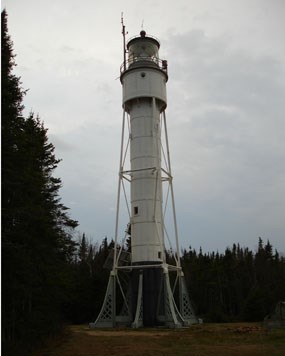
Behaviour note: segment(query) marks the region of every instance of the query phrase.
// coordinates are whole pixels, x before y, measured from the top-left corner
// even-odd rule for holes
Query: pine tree
[[[1,12],[1,91],[2,89],[1,104],[2,115],[1,126],[2,145],[1,149],[2,169],[1,180],[2,194],[1,199],[2,221],[2,269],[3,273],[2,282],[5,288],[2,292],[2,302],[5,307],[1,309],[4,323],[3,340],[12,340],[15,336],[15,327],[16,323],[15,316],[15,296],[17,285],[13,278],[13,270],[19,261],[17,258],[19,250],[19,245],[16,241],[15,237],[15,233],[19,220],[18,211],[21,204],[21,192],[22,188],[19,183],[18,177],[22,176],[22,172],[21,168],[18,164],[20,160],[20,152],[19,148],[21,140],[24,123],[24,119],[22,116],[23,107],[22,102],[25,92],[21,87],[20,78],[16,77],[12,72],[15,66],[15,56],[13,53],[13,44],[8,34],[7,21],[7,14],[5,10]]]
[[[80,262],[86,262],[87,257],[88,253],[88,247],[89,247],[87,242],[86,241],[85,233],[83,233],[82,237],[79,244],[79,256]]]
[[[13,53],[13,44],[8,34],[7,21],[7,14],[4,9],[1,14],[1,92],[2,90],[1,103],[2,116],[1,125],[1,138],[2,144],[1,148],[2,168],[2,175],[1,179],[2,189],[2,242],[5,246],[6,240],[12,233],[14,227],[17,223],[17,216],[16,212],[20,202],[20,195],[21,189],[16,178],[22,174],[21,169],[18,165],[20,158],[19,148],[23,129],[24,121],[22,114],[23,108],[22,102],[25,92],[21,87],[20,78],[14,75],[12,71],[15,66],[15,56]]]
[[[2,102],[2,243],[2,268],[3,274],[2,285],[2,309],[3,325],[2,332],[5,352],[14,353],[20,345],[22,355],[29,352],[28,347],[57,328],[60,320],[60,310],[65,297],[66,277],[68,263],[72,261],[75,250],[75,244],[72,238],[72,231],[77,226],[77,222],[69,218],[66,207],[62,204],[59,195],[61,180],[53,176],[54,171],[60,161],[55,156],[54,147],[48,140],[47,132],[39,118],[32,114],[26,119],[22,116],[23,106],[22,102],[25,92],[21,87],[20,79],[15,76],[12,71],[15,64],[11,41],[8,35],[7,24],[7,14],[5,9],[2,13]]]

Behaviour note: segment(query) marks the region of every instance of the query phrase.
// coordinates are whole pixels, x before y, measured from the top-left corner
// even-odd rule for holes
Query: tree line
[[[13,70],[16,65],[12,42],[8,33],[6,10],[1,13],[1,56],[2,120],[1,124],[2,146],[1,154],[2,162],[2,338],[3,355],[29,355],[32,348],[49,336],[58,333],[63,323],[86,323],[94,321],[100,310],[104,297],[109,274],[108,268],[104,268],[104,264],[114,243],[105,237],[101,244],[88,242],[84,233],[77,240],[74,233],[78,223],[69,217],[67,208],[61,201],[59,193],[62,184],[60,179],[54,176],[55,169],[60,162],[55,155],[55,147],[48,140],[47,131],[40,118],[31,113],[27,118],[23,114],[23,99],[26,93],[22,86],[21,79],[13,74]],[[224,253],[206,253],[189,248],[182,251],[181,261],[186,281],[194,308],[198,316],[209,322],[242,321],[258,321],[271,311],[277,301],[285,299],[285,259],[275,251],[269,241],[265,242],[259,238],[257,251],[252,251],[237,244],[227,248]],[[169,252],[167,258],[171,263],[172,257]]]
[[[204,254],[200,249],[199,253],[189,247],[188,251],[184,250],[182,257],[182,265],[194,305],[196,313],[202,317],[207,321],[218,322],[241,321],[261,321],[269,313],[279,300],[285,300],[285,259],[277,251],[273,251],[273,247],[268,240],[266,244],[259,238],[257,251],[253,252],[247,248],[243,248],[238,244],[233,244],[232,248],[226,248],[224,253],[215,252]]]
[[[265,244],[259,237],[257,251],[251,251],[236,244],[222,252],[203,253],[202,249],[198,252],[190,247],[182,251],[181,263],[189,293],[196,315],[206,322],[262,321],[266,315],[272,312],[277,302],[285,299],[285,258],[275,250],[268,240]],[[69,310],[69,320],[74,323],[81,323],[94,321],[99,312],[102,305],[109,276],[109,270],[103,266],[114,245],[112,240],[109,244],[106,237],[101,245],[88,243],[83,235],[79,242],[77,256],[73,263],[77,284],[73,284],[73,303]],[[167,256],[168,262],[174,264],[172,255],[168,251]],[[123,247],[128,250],[128,246]]]

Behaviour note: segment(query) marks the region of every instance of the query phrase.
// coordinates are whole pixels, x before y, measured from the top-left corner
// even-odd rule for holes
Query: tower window
[[[159,251],[158,254],[158,258],[161,259],[161,251]]]
[[[146,74],[144,73],[146,72],[142,72],[141,75],[142,78],[144,78]]]
[[[136,205],[134,208],[134,215],[138,215],[138,208]]]

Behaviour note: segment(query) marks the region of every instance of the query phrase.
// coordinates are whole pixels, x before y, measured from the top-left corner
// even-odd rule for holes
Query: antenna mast
[[[125,26],[123,20],[123,11],[121,14],[122,33],[123,37],[123,50],[124,66],[124,72],[126,69],[126,37]]]

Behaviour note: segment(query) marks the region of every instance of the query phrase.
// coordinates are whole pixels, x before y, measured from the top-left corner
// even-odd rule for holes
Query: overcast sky
[[[161,41],[160,57],[168,60],[169,69],[167,118],[180,244],[186,248],[190,246],[207,251],[222,251],[235,242],[255,250],[259,236],[270,241],[279,252],[285,253],[285,163],[285,1],[281,0],[119,0],[24,0],[2,0],[2,7],[7,9],[9,32],[14,43],[17,65],[16,74],[21,76],[24,88],[30,88],[24,102],[26,114],[32,110],[41,117],[49,131],[50,141],[55,145],[57,157],[63,160],[55,173],[63,182],[61,193],[63,203],[70,208],[70,216],[80,222],[79,231],[94,241],[114,237],[116,200],[122,115],[119,67],[123,60],[121,26],[121,12],[123,12],[128,37],[138,35],[142,27]]]

